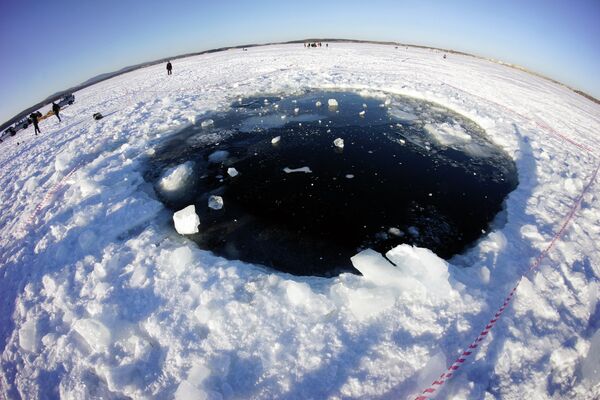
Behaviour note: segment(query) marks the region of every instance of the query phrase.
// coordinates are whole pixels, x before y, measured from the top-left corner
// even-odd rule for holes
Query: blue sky
[[[33,0],[0,0],[0,123],[51,94],[84,81],[93,76],[145,61],[223,46],[257,42],[282,41],[312,37],[331,37],[397,41],[459,50],[519,64],[600,98],[600,0],[558,1],[553,0],[455,1],[400,1],[380,0],[336,2],[306,0],[301,2],[267,1],[109,0],[104,1],[78,0],[37,1]]]

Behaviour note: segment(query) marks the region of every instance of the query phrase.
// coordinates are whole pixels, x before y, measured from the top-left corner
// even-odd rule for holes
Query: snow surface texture
[[[1,395],[10,398],[160,398],[376,398],[405,399],[427,386],[455,359],[459,350],[474,339],[522,273],[552,237],[592,174],[598,160],[566,140],[571,139],[594,149],[599,148],[600,107],[564,87],[515,69],[472,57],[451,54],[444,60],[440,52],[424,49],[362,44],[332,44],[329,48],[308,51],[300,45],[281,45],[226,51],[177,60],[168,80],[162,64],[127,73],[77,92],[75,104],[65,110],[62,124],[52,119],[41,122],[42,135],[35,137],[31,128],[1,144],[0,159],[0,292]],[[260,267],[215,257],[174,231],[172,218],[141,175],[143,160],[153,155],[153,147],[187,125],[207,120],[206,112],[225,110],[238,98],[267,93],[286,95],[308,89],[347,89],[383,97],[382,91],[412,96],[439,103],[473,119],[517,161],[520,182],[492,230],[469,251],[446,262],[427,250],[402,245],[386,255],[397,267],[373,252],[361,253],[354,261],[365,276],[346,274],[331,279],[290,276]],[[581,209],[537,272],[523,279],[513,302],[474,357],[443,389],[442,398],[599,398],[598,354],[600,329],[600,207],[598,183],[584,196]],[[465,134],[450,125],[430,128],[442,143],[468,143]],[[107,117],[95,122],[92,113],[101,112]],[[219,152],[212,161],[217,162],[228,156]],[[410,112],[395,110],[409,121]]]

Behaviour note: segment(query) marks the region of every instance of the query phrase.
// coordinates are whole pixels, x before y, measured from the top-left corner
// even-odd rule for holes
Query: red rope
[[[418,395],[414,400],[427,400],[436,393],[455,373],[467,360],[485,339],[510,303],[524,275],[539,267],[542,261],[564,233],[567,226],[574,217],[577,210],[581,204],[584,196],[596,179],[600,167],[599,163],[588,183],[572,206],[563,223],[550,242],[538,256],[534,261],[526,273],[522,275],[504,300],[502,304],[473,342],[465,349],[461,353],[461,354],[440,377],[432,382],[432,384]]]

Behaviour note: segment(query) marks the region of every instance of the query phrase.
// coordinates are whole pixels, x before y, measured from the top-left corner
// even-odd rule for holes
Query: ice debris
[[[329,99],[328,102],[328,106],[332,108],[336,108],[338,107],[338,103],[336,99]]]
[[[214,210],[221,210],[224,204],[223,200],[221,196],[213,195],[211,195],[208,200],[208,207]]]
[[[393,227],[391,227],[388,229],[388,233],[394,236],[400,237],[404,236],[404,232],[402,232],[399,228]]]
[[[344,147],[344,140],[341,138],[336,138],[333,142],[334,146],[336,146],[338,148],[343,149]]]
[[[322,102],[321,101],[317,101],[315,104],[316,107],[320,107],[322,106]]]
[[[202,128],[206,128],[211,126],[215,123],[214,122],[212,119],[208,119],[201,122],[201,126]]]
[[[271,141],[272,144],[276,144],[280,142],[281,138],[281,136],[279,136],[272,138]]]
[[[180,234],[191,234],[199,232],[198,225],[199,227],[200,221],[199,217],[196,213],[195,209],[195,205],[189,205],[183,209],[174,213],[173,218],[175,226],[176,231]]]
[[[304,167],[293,169],[286,167],[282,170],[286,173],[292,173],[299,172],[308,173],[312,173],[312,170],[308,167],[306,166]]]
[[[193,185],[195,179],[194,164],[191,160],[179,165],[165,170],[158,182],[157,189],[162,196],[171,200],[175,199],[184,194],[187,188]]]
[[[223,161],[227,159],[229,155],[229,152],[224,150],[219,150],[212,153],[208,156],[208,161],[211,163],[218,163]]]
[[[231,177],[236,177],[239,173],[236,168],[232,167],[231,167],[227,169],[227,174]]]

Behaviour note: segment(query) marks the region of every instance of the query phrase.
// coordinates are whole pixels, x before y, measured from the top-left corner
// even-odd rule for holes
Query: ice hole
[[[187,236],[203,248],[230,259],[237,259],[300,275],[330,276],[345,271],[354,271],[349,259],[362,249],[371,248],[383,253],[399,244],[406,243],[429,249],[446,259],[465,250],[486,232],[507,196],[517,185],[516,166],[508,155],[489,140],[483,129],[467,118],[439,105],[407,97],[387,95],[369,97],[350,92],[310,92],[303,95],[244,98],[235,101],[230,110],[210,115],[213,124],[189,127],[158,147],[149,160],[146,178],[155,185],[159,197],[170,210],[177,211],[193,203],[202,223],[197,233]],[[187,195],[178,197],[165,195],[165,176],[175,180],[174,167],[192,165],[195,171],[180,175],[196,177],[182,185],[169,181],[174,188],[186,187]],[[222,198],[225,207],[217,209],[207,206],[215,196]],[[331,102],[335,98],[336,109],[319,106]],[[239,176],[231,175],[233,170],[242,172]]]

